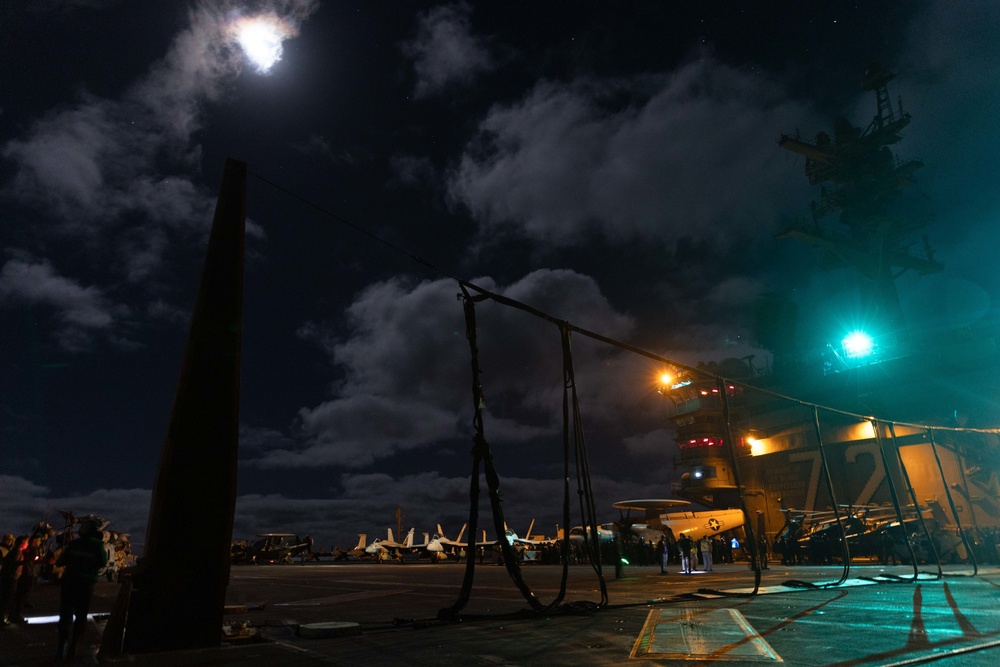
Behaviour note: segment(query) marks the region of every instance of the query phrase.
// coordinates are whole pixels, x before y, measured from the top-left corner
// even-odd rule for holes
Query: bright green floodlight
[[[857,330],[847,335],[843,340],[842,344],[845,356],[849,358],[858,359],[866,357],[872,354],[874,350],[875,343],[872,337],[863,331]]]

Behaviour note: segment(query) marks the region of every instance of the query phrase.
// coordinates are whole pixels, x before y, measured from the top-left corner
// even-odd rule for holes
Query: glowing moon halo
[[[285,39],[294,36],[295,30],[288,24],[277,16],[267,14],[240,18],[234,21],[230,28],[230,32],[247,57],[259,72],[266,73],[282,57],[282,43]]]

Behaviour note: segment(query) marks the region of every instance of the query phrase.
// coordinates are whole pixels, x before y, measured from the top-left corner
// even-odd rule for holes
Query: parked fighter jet
[[[532,519],[527,532],[523,538],[518,536],[512,529],[507,528],[505,531],[505,537],[509,544],[516,546],[540,546],[548,544],[555,544],[561,541],[557,538],[532,537],[531,534],[535,520]]]
[[[613,523],[607,523],[597,526],[597,532],[599,541],[606,542],[614,540],[619,533],[619,527]],[[586,536],[590,534],[590,527],[578,526],[573,526],[569,532],[569,537],[570,541],[583,542]]]
[[[320,560],[327,556],[331,556],[334,562],[344,562],[348,561],[352,558],[361,559],[365,557],[365,548],[367,545],[367,533],[358,533],[358,542],[356,546],[347,550],[337,547],[330,554],[314,553],[314,560]]]
[[[413,541],[414,537],[414,529],[411,528],[403,542],[397,542],[394,538],[391,527],[387,531],[387,539],[383,540],[377,538],[370,544],[364,547],[364,553],[370,557],[383,558],[389,555],[399,555],[405,552],[411,552],[426,545],[414,545]]]
[[[912,505],[903,507],[904,522],[901,528],[894,507],[887,505],[843,505],[836,515],[832,510],[799,510],[781,507],[787,520],[775,537],[773,551],[782,555],[782,563],[819,562],[831,562],[843,558],[842,536],[847,539],[851,558],[909,561],[910,557],[906,542],[910,541],[918,560],[929,561],[932,557],[916,511]],[[966,554],[956,529],[947,525],[947,519],[934,502],[922,508],[923,522],[931,533],[939,557],[946,562],[962,560]]]
[[[437,524],[437,532],[428,541],[423,550],[430,557],[432,561],[441,560],[450,556],[458,559],[468,554],[469,543],[461,541],[468,524],[463,525],[456,539],[452,540],[446,537],[440,524]],[[487,540],[486,530],[482,530],[482,541],[476,541],[472,546],[476,548],[482,548],[491,547],[496,544],[496,540]]]
[[[232,549],[232,559],[234,563],[244,562],[258,564],[290,563],[296,556],[304,560],[311,551],[313,541],[311,537],[300,538],[296,535],[283,533],[258,534],[259,539],[246,546],[234,545]]]

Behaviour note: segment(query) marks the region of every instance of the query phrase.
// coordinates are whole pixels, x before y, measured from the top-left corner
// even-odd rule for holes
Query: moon
[[[263,14],[239,18],[230,25],[230,33],[254,67],[261,73],[267,73],[276,62],[280,60],[282,53],[282,41],[295,35],[295,28],[279,17],[272,14]]]

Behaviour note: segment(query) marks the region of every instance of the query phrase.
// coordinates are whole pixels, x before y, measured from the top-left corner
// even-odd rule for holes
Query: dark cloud
[[[97,10],[110,8],[122,2],[122,0],[36,0],[27,4],[30,11],[44,12],[53,11],[71,11],[77,9]]]

